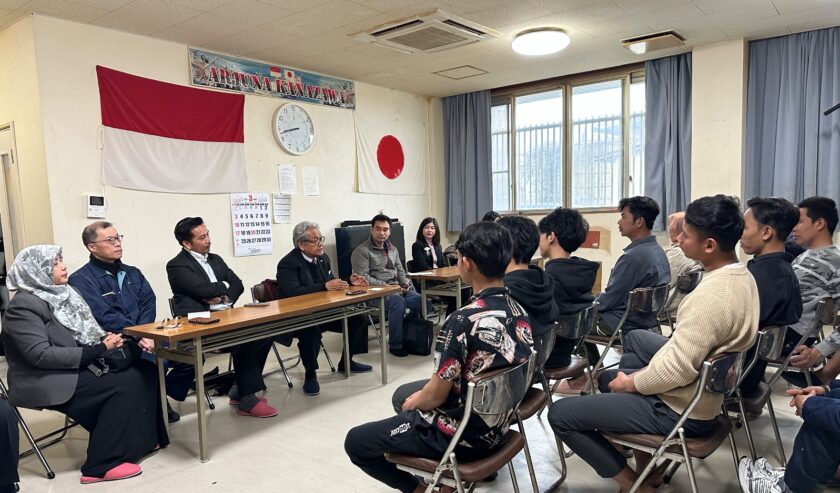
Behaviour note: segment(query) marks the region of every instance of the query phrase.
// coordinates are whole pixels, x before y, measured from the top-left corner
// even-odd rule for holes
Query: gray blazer
[[[2,322],[3,340],[8,366],[8,380],[11,404],[29,408],[40,408],[64,404],[74,395],[77,384],[82,351],[74,339],[71,331],[62,325],[54,318],[47,302],[26,291],[19,291],[11,301]]]

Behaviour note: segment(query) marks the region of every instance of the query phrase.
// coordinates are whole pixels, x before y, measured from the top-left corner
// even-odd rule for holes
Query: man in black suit
[[[210,253],[211,240],[209,232],[200,217],[187,217],[178,222],[175,228],[175,237],[183,250],[166,264],[169,282],[174,296],[174,308],[176,316],[184,316],[191,312],[224,310],[233,306],[244,290],[242,282],[220,256]],[[256,393],[266,388],[262,378],[262,371],[272,344],[271,338],[238,345],[231,351],[236,375],[236,386],[229,394],[230,404],[238,406],[237,414],[242,416],[271,417],[277,415],[277,410],[269,405],[266,399],[256,397]]]
[[[329,257],[324,253],[324,239],[317,224],[309,221],[305,221],[296,225],[293,231],[293,242],[296,247],[278,262],[276,278],[279,297],[285,298],[329,290],[346,290],[350,284],[333,276]],[[293,334],[299,339],[298,345],[301,360],[306,372],[304,392],[308,394],[317,393],[319,389],[315,371],[318,367],[317,359],[322,331],[342,332],[342,321],[334,321],[314,327],[297,331]],[[367,319],[362,316],[349,317],[348,326],[350,349],[350,371],[356,373],[372,372],[372,366],[352,361],[352,355],[367,352]],[[351,285],[367,285],[366,279],[354,273],[349,280]],[[343,355],[338,370],[344,372],[346,359]]]

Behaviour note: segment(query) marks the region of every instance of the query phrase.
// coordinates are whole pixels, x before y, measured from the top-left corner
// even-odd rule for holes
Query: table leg
[[[352,360],[350,355],[349,342],[349,337],[348,318],[345,312],[344,318],[342,319],[343,331],[343,360],[345,364],[345,374],[346,378],[350,378],[350,371]]]
[[[426,320],[428,315],[427,311],[427,305],[426,284],[425,279],[421,278],[420,280],[421,290],[421,312],[423,320]]]
[[[379,297],[380,303],[380,311],[379,315],[380,319],[380,330],[379,332],[380,336],[381,360],[381,375],[382,385],[387,384],[388,379],[387,374],[387,367],[386,354],[388,350],[388,346],[386,345],[385,334],[385,296]]]
[[[169,433],[169,428],[167,402],[165,379],[165,374],[164,359],[160,353],[163,348],[157,348],[155,356],[158,373],[159,383],[159,388],[162,410],[162,414],[167,434]],[[157,342],[155,346],[160,346],[162,342]]]
[[[199,451],[201,463],[207,462],[209,459],[207,455],[205,442],[206,430],[206,422],[205,409],[206,403],[204,398],[205,394],[205,387],[203,378],[202,345],[201,337],[193,338],[194,352],[193,351],[196,383],[197,421],[198,425]]]

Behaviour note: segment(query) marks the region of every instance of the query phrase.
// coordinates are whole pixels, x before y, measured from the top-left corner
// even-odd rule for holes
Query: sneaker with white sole
[[[784,471],[769,471],[761,467],[757,467],[755,463],[748,457],[742,457],[739,463],[738,472],[741,489],[745,493],[783,493],[780,482],[784,475]]]

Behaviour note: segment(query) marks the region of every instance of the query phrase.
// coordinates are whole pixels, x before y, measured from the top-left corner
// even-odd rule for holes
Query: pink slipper
[[[89,484],[106,481],[113,481],[125,479],[140,475],[143,471],[139,465],[130,463],[123,463],[106,472],[104,476],[100,478],[98,477],[81,476],[80,481],[81,484]]]
[[[231,398],[230,400],[229,398],[229,405],[234,406],[235,406],[239,405],[240,401],[240,400]],[[263,397],[257,397],[258,400],[262,402],[267,403],[267,398]]]
[[[271,406],[265,401],[261,400],[249,411],[245,411],[241,409],[236,410],[236,414],[242,416],[248,416],[262,418],[267,418],[272,417],[277,415],[278,413],[277,409]]]

